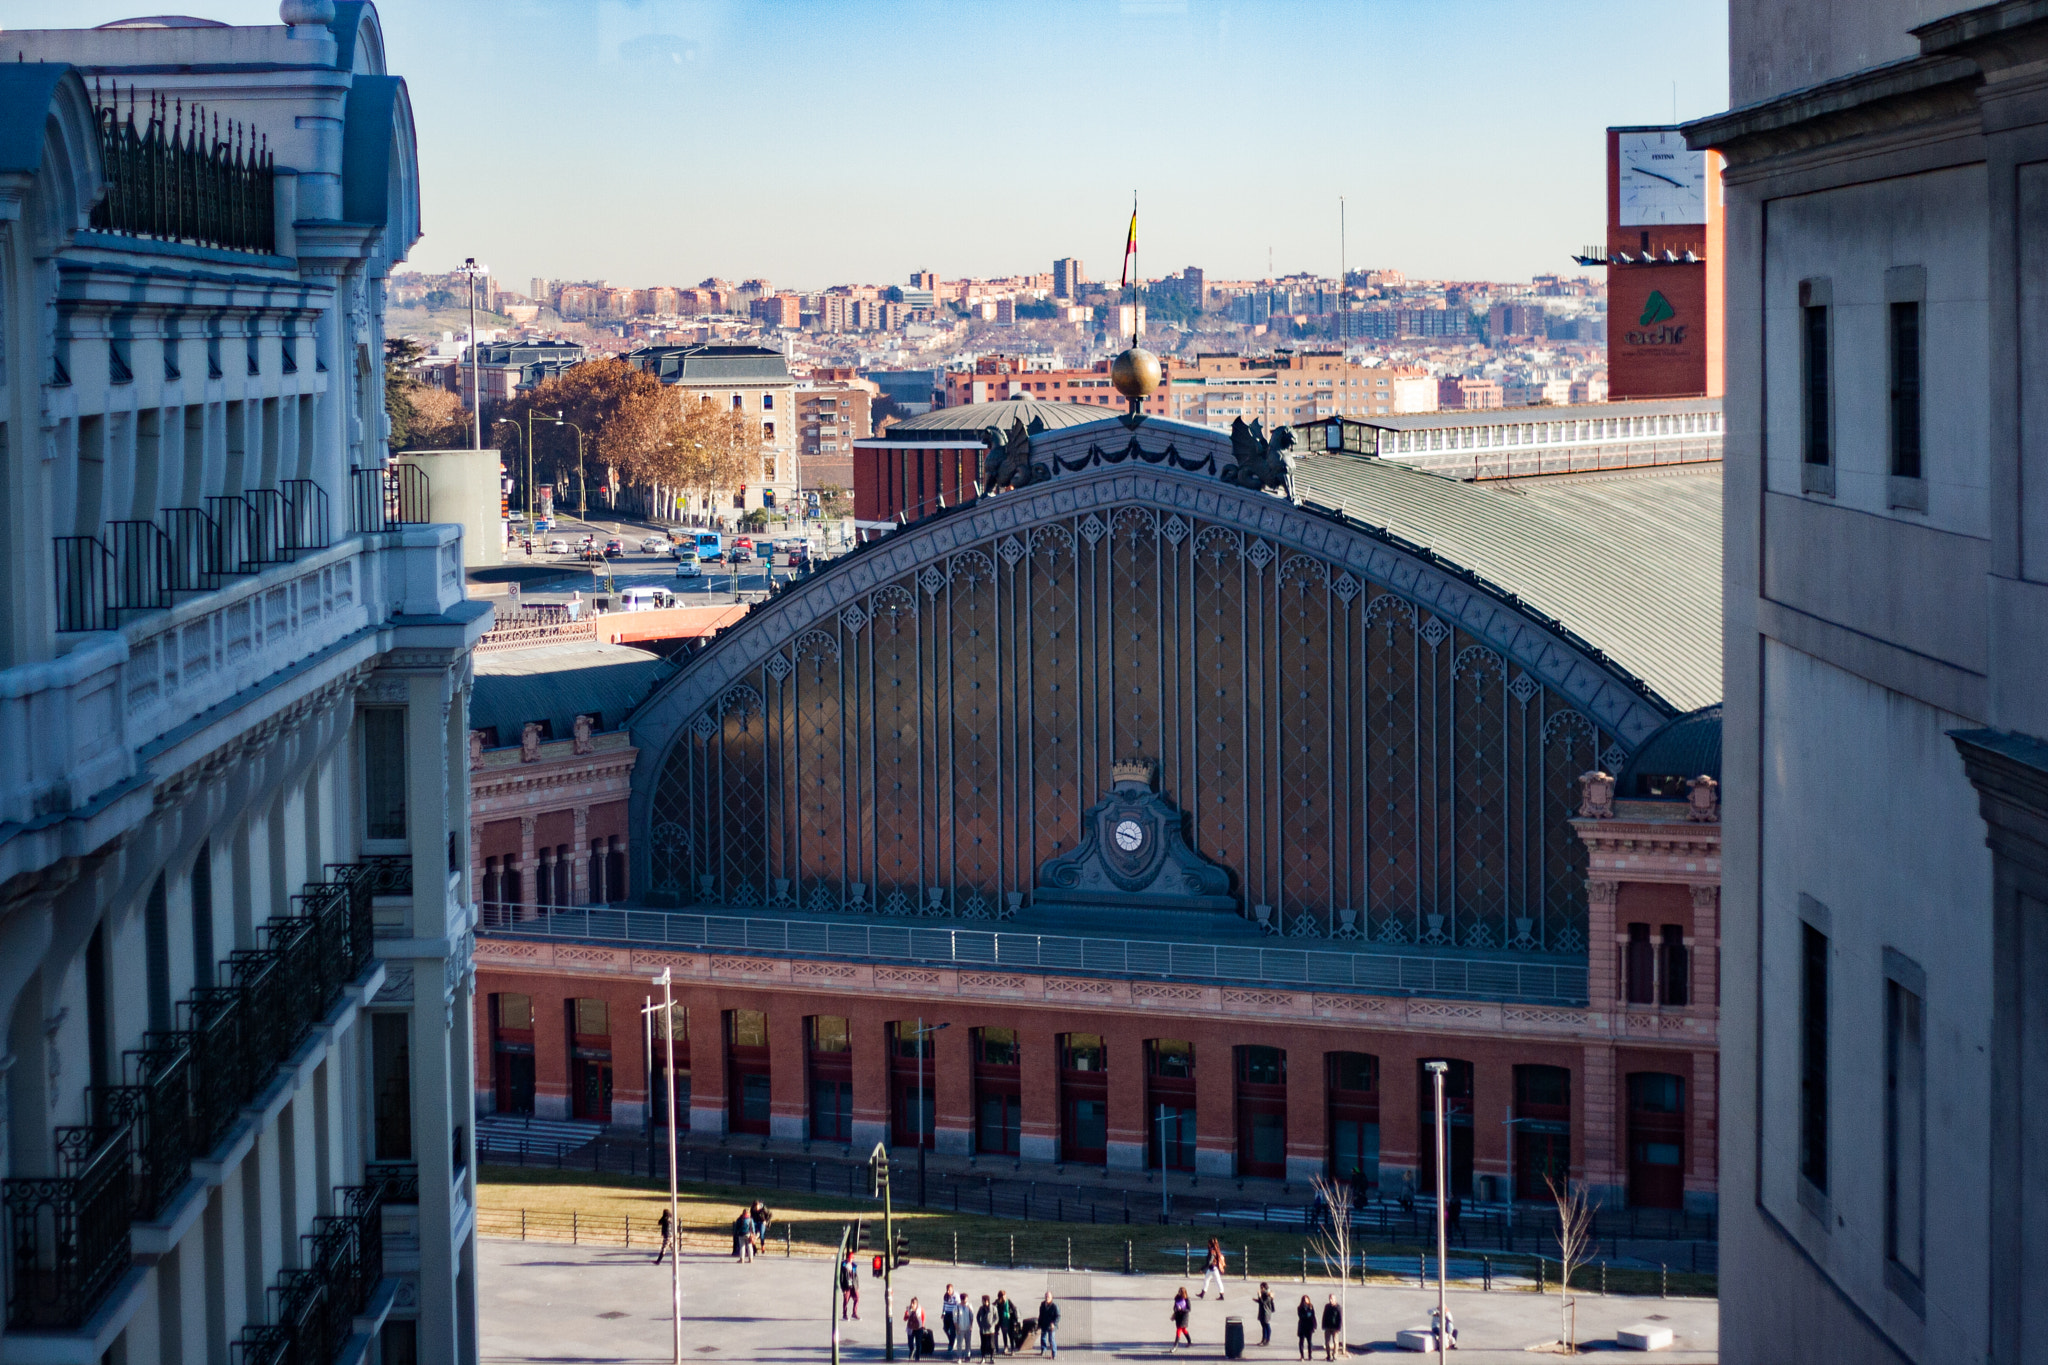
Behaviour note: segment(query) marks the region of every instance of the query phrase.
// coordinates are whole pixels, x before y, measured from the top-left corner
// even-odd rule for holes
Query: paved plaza
[[[654,1266],[648,1254],[486,1238],[479,1240],[479,1287],[484,1365],[515,1362],[666,1361],[671,1358],[668,1268]],[[1171,1351],[1170,1300],[1176,1286],[1200,1287],[1179,1277],[1072,1274],[913,1264],[895,1276],[898,1315],[914,1293],[933,1310],[949,1282],[975,1296],[1006,1290],[1029,1316],[1049,1286],[1062,1308],[1061,1355],[1109,1359],[1221,1359],[1225,1316],[1245,1318],[1248,1360],[1294,1360],[1293,1305],[1308,1291],[1319,1307],[1330,1290],[1328,1283],[1270,1282],[1282,1311],[1270,1347],[1258,1348],[1252,1287],[1233,1281],[1226,1302],[1195,1301],[1192,1326],[1195,1348]],[[824,1259],[766,1257],[751,1265],[736,1265],[727,1255],[684,1254],[684,1355],[692,1360],[829,1361],[830,1263]],[[1526,1348],[1558,1337],[1558,1299],[1528,1292],[1452,1294],[1452,1313],[1462,1336],[1458,1358],[1469,1363],[1554,1359]],[[1711,1301],[1579,1296],[1578,1339],[1611,1355],[1617,1329],[1648,1320],[1673,1329],[1675,1346],[1645,1359],[1705,1363],[1718,1359],[1718,1303]],[[1396,1330],[1426,1324],[1435,1293],[1408,1288],[1352,1286],[1348,1295],[1353,1352],[1393,1352]],[[882,1355],[882,1282],[864,1277],[860,1321],[844,1324],[842,1360],[877,1361]]]

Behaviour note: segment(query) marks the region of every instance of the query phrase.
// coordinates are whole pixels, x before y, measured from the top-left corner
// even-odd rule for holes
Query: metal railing
[[[379,533],[403,525],[426,524],[431,521],[430,493],[426,472],[415,465],[394,464],[381,467],[353,467],[351,471],[352,526],[356,533]]]
[[[1336,951],[1240,944],[1208,944],[1053,935],[1028,932],[877,923],[867,919],[801,920],[603,907],[560,908],[488,903],[481,906],[480,928],[509,935],[653,944],[795,956],[822,956],[948,967],[999,967],[1064,973],[1360,990],[1384,994],[1581,1005],[1587,1001],[1586,965],[1581,961],[1418,953]]]
[[[115,629],[122,621],[121,613],[156,611],[172,606],[175,593],[214,591],[227,575],[250,574],[331,545],[327,493],[315,481],[287,480],[278,488],[205,498],[205,508],[164,508],[160,522],[138,519],[106,522],[103,536],[54,537],[56,628],[59,633]]]
[[[269,1290],[271,1306],[268,1323],[248,1323],[231,1347],[233,1358],[242,1365],[275,1362],[279,1365],[325,1365],[339,1356],[349,1340],[355,1316],[365,1310],[383,1272],[382,1208],[387,1186],[372,1176],[361,1186],[337,1187],[344,1213],[316,1217],[313,1232],[301,1235],[303,1267],[283,1270]]]
[[[246,125],[213,116],[210,127],[202,109],[150,92],[142,127],[137,130],[138,94],[131,84],[126,119],[118,111],[118,87],[105,105],[95,83],[95,100],[107,192],[92,209],[91,224],[98,231],[189,242],[225,249],[269,253],[275,249],[274,168],[267,142]]]
[[[7,1325],[10,1330],[75,1328],[85,1320],[128,1263],[128,1230],[134,1221],[159,1218],[188,1180],[192,1163],[214,1149],[335,1002],[344,983],[359,979],[370,964],[373,950],[373,899],[378,887],[409,880],[408,859],[384,857],[371,864],[329,866],[330,881],[308,884],[287,914],[272,917],[258,928],[264,946],[234,951],[223,968],[224,984],[197,987],[178,1007],[179,1029],[146,1032],[143,1046],[125,1054],[125,1083],[87,1088],[94,1127],[57,1130],[62,1175],[0,1180],[0,1209],[4,1209]]]

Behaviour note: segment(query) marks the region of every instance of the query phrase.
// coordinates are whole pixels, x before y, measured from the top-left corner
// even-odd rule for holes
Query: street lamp
[[[584,472],[584,431],[579,425],[564,418],[562,410],[558,409],[552,418],[543,416],[540,420],[571,427],[577,435],[577,462],[579,495],[578,504],[578,518],[587,521],[587,482]]]
[[[474,405],[473,450],[481,450],[481,396],[479,362],[477,347],[477,292],[480,281],[489,276],[489,269],[472,258],[467,258],[458,273],[467,277],[469,288],[469,339],[471,374]]]
[[[1156,1121],[1159,1127],[1160,1176],[1162,1200],[1162,1224],[1170,1224],[1170,1198],[1167,1183],[1168,1163],[1166,1129],[1169,1117],[1167,1108],[1162,1101],[1158,1106],[1158,1116]]]
[[[918,1199],[920,1207],[926,1205],[926,1160],[925,1156],[926,1116],[924,1071],[929,1037],[950,1027],[950,1023],[940,1023],[927,1027],[920,1015],[913,1033],[918,1041],[917,1106]]]
[[[680,1230],[677,1161],[677,1136],[678,1114],[674,1083],[675,1071],[673,996],[671,970],[667,967],[653,981],[664,990],[664,1018],[667,1025],[667,1053],[668,1075],[665,1087],[668,1116],[668,1160],[671,1236],[678,1248]],[[672,1255],[673,1365],[683,1365],[681,1333],[680,1255]]]
[[[1446,1179],[1445,1078],[1448,1064],[1441,1060],[1430,1060],[1423,1064],[1432,1077],[1434,1121],[1435,1190],[1438,1255],[1438,1304],[1435,1337],[1440,1363],[1445,1361],[1449,1323],[1446,1307],[1445,1277],[1446,1273]]]

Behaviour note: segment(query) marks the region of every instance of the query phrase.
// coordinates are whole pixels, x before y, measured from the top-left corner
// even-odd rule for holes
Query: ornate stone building
[[[406,84],[386,71],[381,25],[369,4],[287,0],[283,26],[235,27],[167,17],[86,31],[7,31],[18,60],[0,64],[0,746],[0,1269],[6,1294],[0,1360],[53,1362],[475,1360],[473,1136],[467,1105],[473,908],[456,856],[470,839],[462,767],[471,648],[490,610],[464,598],[459,527],[428,524],[421,492],[387,469],[381,359],[384,279],[419,238],[417,165]]]
[[[1148,417],[1019,432],[990,455],[1001,490],[914,522],[834,563],[724,632],[633,713],[632,906],[510,924],[485,936],[478,1058],[530,1079],[478,1097],[636,1123],[649,1092],[638,1022],[648,974],[673,967],[687,1012],[688,1114],[694,1134],[930,1143],[942,1150],[1263,1177],[1355,1171],[1389,1191],[1428,1174],[1421,1062],[1454,1060],[1449,1176],[1468,1198],[1538,1197],[1544,1175],[1569,1172],[1618,1201],[1697,1207],[1713,1202],[1714,916],[1693,904],[1719,873],[1710,835],[1714,768],[1663,772],[1662,752],[1700,759],[1701,749],[1664,742],[1719,696],[1717,466],[1480,486],[1346,454],[1287,457],[1256,439]],[[917,1020],[955,1025],[934,1039],[931,1101],[919,1112]]]

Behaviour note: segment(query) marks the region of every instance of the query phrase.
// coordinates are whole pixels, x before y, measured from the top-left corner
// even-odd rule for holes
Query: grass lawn
[[[1133,1268],[1149,1274],[1182,1270],[1185,1247],[1188,1274],[1199,1277],[1210,1228],[1180,1225],[1026,1221],[912,1208],[899,1203],[894,1214],[913,1260],[997,1264],[1021,1266],[1062,1267],[1070,1262],[1076,1270],[1121,1271],[1128,1249]],[[485,1165],[479,1170],[478,1225],[484,1235],[654,1249],[658,1217],[668,1204],[666,1184],[610,1174]],[[871,1252],[881,1249],[880,1200],[766,1191],[765,1198],[774,1215],[767,1255],[831,1256],[847,1224],[868,1220]],[[684,1245],[697,1249],[730,1250],[732,1221],[760,1193],[737,1186],[686,1184],[680,1188],[680,1219]],[[1299,1277],[1306,1249],[1311,1273],[1321,1276],[1318,1250],[1297,1233],[1232,1228],[1223,1236],[1231,1279],[1240,1277],[1248,1254],[1252,1277]],[[1656,1272],[1611,1270],[1608,1286],[1616,1292],[1658,1292]],[[1672,1294],[1713,1296],[1714,1276],[1672,1273],[1668,1282]],[[1502,1272],[1535,1274],[1531,1257],[1493,1255],[1493,1265]],[[1352,1254],[1414,1256],[1414,1248],[1359,1242]],[[1574,1275],[1574,1284],[1597,1288],[1597,1269]],[[1477,1260],[1481,1252],[1453,1250],[1453,1260]],[[1368,1280],[1413,1280],[1373,1271]],[[1553,1257],[1548,1273],[1553,1288],[1557,1269]]]

